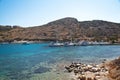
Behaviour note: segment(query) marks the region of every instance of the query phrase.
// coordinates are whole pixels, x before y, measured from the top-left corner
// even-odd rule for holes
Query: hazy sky
[[[112,21],[112,22],[116,22],[120,23],[120,0],[0,0],[0,24],[3,25],[16,25],[25,26],[23,27],[29,26],[42,25],[55,20],[66,17],[72,17],[76,18],[80,21],[89,20],[95,20],[93,19]]]

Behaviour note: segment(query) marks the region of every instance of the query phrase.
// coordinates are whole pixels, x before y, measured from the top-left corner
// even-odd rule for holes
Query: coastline
[[[70,73],[70,76],[71,80],[119,80],[120,78],[120,71],[119,73],[120,69],[120,65],[119,67],[120,63],[120,56],[119,58],[108,60],[105,59],[102,63],[97,64],[93,63],[86,64],[86,63],[77,62],[77,63],[75,62],[65,66],[66,72]]]
[[[116,59],[112,59],[110,60],[105,60],[102,62],[97,64],[93,63],[87,63],[77,62],[63,61],[57,62],[51,65],[51,71],[49,72],[44,73],[35,75],[33,76],[35,77],[31,78],[31,80],[34,78],[37,80],[39,80],[38,78],[45,80],[51,79],[53,80],[57,80],[55,79],[60,80],[111,80],[108,75],[109,75],[109,68],[108,64],[114,60]],[[48,66],[50,66],[49,64]]]
[[[37,76],[38,77],[42,79],[46,79],[46,80],[54,78],[53,79],[53,80],[57,80],[55,79],[60,80],[113,80],[109,78],[111,77],[108,75],[110,75],[109,71],[110,71],[108,64],[109,66],[110,62],[114,61],[116,59],[107,60],[109,59],[104,59],[104,61],[97,64],[93,63],[86,63],[78,62],[62,61],[58,62],[54,64],[52,64],[51,68],[53,69],[49,72],[34,76],[37,80]]]
[[[108,80],[107,76],[108,72],[108,70],[105,66],[105,65],[104,61],[103,63],[97,64],[92,64],[94,63],[90,64],[76,63],[71,63],[71,65],[67,66],[65,66],[65,70],[66,69],[68,73],[71,73],[71,79],[74,80],[105,80],[103,79]]]
[[[0,42],[0,44],[21,44],[28,43],[26,44],[37,43],[49,43],[49,45],[51,48],[50,43],[52,41],[28,41],[24,40],[18,41],[14,40],[16,41],[8,42],[4,41],[6,42]],[[84,46],[88,46],[102,45],[120,45],[120,43],[116,43],[106,42],[92,42],[94,41],[91,42],[87,41],[87,45]],[[67,45],[70,46],[82,46],[80,45],[78,44],[80,43],[72,43],[76,45]],[[64,44],[66,42],[61,42]],[[51,47],[55,47],[57,46],[53,46]],[[64,46],[63,44],[62,46]],[[83,46],[85,45],[81,45]],[[57,47],[59,47],[58,45]]]

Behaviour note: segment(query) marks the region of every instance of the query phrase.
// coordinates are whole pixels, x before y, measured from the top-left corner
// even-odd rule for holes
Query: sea
[[[49,47],[49,43],[31,43],[29,44],[0,44],[0,80],[67,80],[67,79],[69,80],[69,74],[65,71],[64,67],[72,62],[91,63],[98,64],[105,60],[111,60],[116,58],[120,56],[120,45],[103,45],[85,46],[76,46],[58,47]]]

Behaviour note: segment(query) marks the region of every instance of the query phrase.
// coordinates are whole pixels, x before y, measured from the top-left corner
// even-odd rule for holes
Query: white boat
[[[86,46],[90,44],[86,41],[84,41],[80,44],[82,46]]]
[[[67,44],[69,45],[67,46],[75,46],[75,43],[71,42]]]
[[[71,42],[67,45],[72,46],[76,45],[74,44],[76,43]]]
[[[87,41],[83,41],[85,40],[78,42],[77,45],[80,46],[85,46],[89,45],[89,42]]]
[[[76,44],[77,43],[70,42],[66,42],[65,41],[64,46],[75,46]]]
[[[51,47],[55,47],[64,46],[64,44],[57,41],[58,42],[54,42],[50,43],[49,47],[50,46]]]

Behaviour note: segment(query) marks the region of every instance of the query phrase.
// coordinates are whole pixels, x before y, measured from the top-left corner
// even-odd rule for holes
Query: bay
[[[45,74],[44,76],[49,76],[48,75],[46,75],[47,71],[49,74],[50,72],[54,66],[56,64],[57,64],[62,61],[66,61],[70,62],[75,61],[79,61],[87,63],[99,63],[103,61],[105,59],[113,59],[120,56],[120,45],[105,45],[99,46],[101,45],[91,46],[79,46],[61,47],[48,47],[49,43],[32,43],[28,45],[18,44],[0,44],[0,79],[7,80],[24,80],[28,79],[29,80],[33,80],[32,76],[33,77],[39,75],[39,76],[38,80],[39,80],[40,76],[41,75]],[[48,80],[44,77],[45,79],[43,80]],[[41,71],[42,70],[44,71]]]

